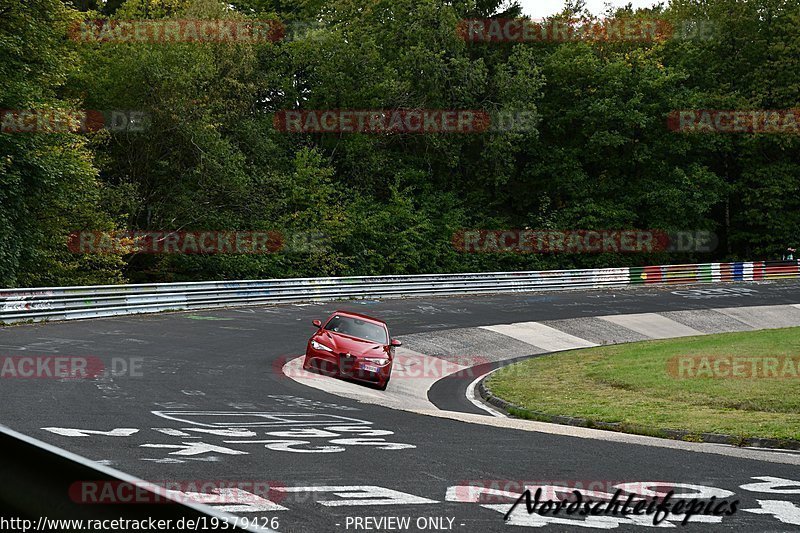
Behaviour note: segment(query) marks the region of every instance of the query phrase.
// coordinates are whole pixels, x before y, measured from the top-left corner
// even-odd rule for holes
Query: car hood
[[[333,332],[326,331],[315,336],[316,340],[332,348],[339,353],[349,353],[356,356],[378,356],[386,354],[385,345],[366,340],[358,339]]]

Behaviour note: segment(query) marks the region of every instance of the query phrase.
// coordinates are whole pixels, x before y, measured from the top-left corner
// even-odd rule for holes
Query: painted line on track
[[[469,384],[466,390],[466,396],[469,401],[478,408],[487,412],[491,415],[500,418],[509,418],[508,415],[487,404],[479,398],[475,390],[479,382],[501,368],[499,367],[479,376]]]

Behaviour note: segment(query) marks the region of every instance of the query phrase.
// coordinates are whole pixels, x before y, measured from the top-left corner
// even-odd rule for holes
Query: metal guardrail
[[[120,285],[15,289],[0,289],[0,322],[9,323],[24,321],[66,320],[179,310],[347,299],[458,295],[604,288],[657,283],[694,283],[728,281],[751,281],[798,277],[798,261],[768,262],[717,263],[593,269],[424,275],[311,278]]]
[[[179,501],[165,491],[150,488],[147,482],[24,435],[0,425],[0,448],[4,453],[0,466],[0,519],[18,521],[10,527],[12,531],[59,531],[64,532],[109,529],[132,530],[121,526],[87,527],[89,520],[120,524],[122,520],[133,520],[142,523],[171,520],[170,527],[158,527],[166,530],[195,529],[187,524],[204,524],[199,530],[257,531],[269,533],[274,530],[264,528],[258,529],[248,524],[246,528],[232,515],[193,501]],[[118,501],[109,503],[93,502],[91,498],[82,501],[80,485],[116,487],[123,485],[136,488],[135,504],[125,505],[121,495]]]

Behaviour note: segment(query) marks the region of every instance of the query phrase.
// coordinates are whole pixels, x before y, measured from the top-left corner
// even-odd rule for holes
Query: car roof
[[[347,316],[349,317],[362,319],[384,326],[388,325],[382,320],[362,314],[358,313],[341,310],[337,310],[330,316],[338,315]]]

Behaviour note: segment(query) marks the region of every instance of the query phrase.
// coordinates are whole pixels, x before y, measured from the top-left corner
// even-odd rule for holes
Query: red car
[[[357,313],[337,311],[328,318],[324,325],[317,319],[312,324],[318,328],[316,332],[309,340],[303,365],[307,371],[313,367],[332,372],[336,375],[374,384],[381,390],[385,390],[390,380],[394,356],[394,348],[402,344],[399,340],[391,338],[386,323],[381,320]]]

